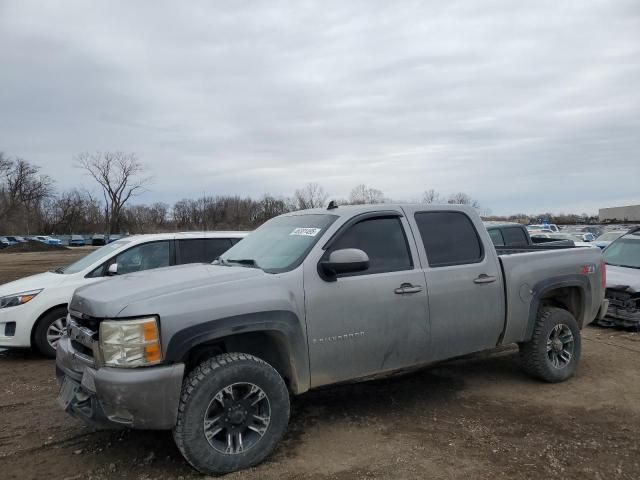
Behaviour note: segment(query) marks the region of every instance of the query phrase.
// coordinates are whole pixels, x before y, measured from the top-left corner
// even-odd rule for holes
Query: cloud
[[[73,155],[86,150],[135,150],[156,179],[141,201],[171,201],[204,193],[287,194],[310,180],[320,182],[334,197],[345,197],[354,184],[365,183],[396,199],[413,198],[429,187],[445,192],[466,191],[496,213],[591,210],[617,203],[639,203],[640,95],[640,5],[636,2],[515,2],[506,0],[486,2],[228,2],[3,2],[0,7],[0,149],[38,163],[65,188],[90,183],[72,164]]]

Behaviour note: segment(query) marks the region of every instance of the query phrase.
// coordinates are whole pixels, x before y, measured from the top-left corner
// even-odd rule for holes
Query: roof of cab
[[[421,204],[417,203],[413,204],[407,203],[384,203],[381,204],[338,205],[334,208],[316,208],[296,211],[283,214],[280,216],[290,216],[318,214],[324,214],[340,216],[349,216],[349,217],[363,213],[384,211],[386,210],[390,211],[409,207],[413,209],[417,207],[427,210],[443,211],[441,210],[467,211],[474,210],[473,207],[457,204]]]

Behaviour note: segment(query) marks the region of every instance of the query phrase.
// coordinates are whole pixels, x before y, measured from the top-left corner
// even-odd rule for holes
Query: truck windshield
[[[129,240],[118,240],[102,247],[83,257],[79,260],[66,267],[56,270],[56,273],[71,274],[77,273],[82,271],[88,267],[101,260],[104,259],[113,252],[129,242]]]
[[[640,269],[640,236],[636,235],[632,235],[637,238],[628,237],[622,238],[617,240],[604,250],[603,256],[607,264],[617,266]]]
[[[338,217],[334,215],[324,214],[308,214],[304,215],[289,215],[277,217],[267,222],[246,237],[222,255],[215,262],[220,265],[239,266],[259,268],[269,273],[278,273],[290,270],[298,266],[325,231]]]

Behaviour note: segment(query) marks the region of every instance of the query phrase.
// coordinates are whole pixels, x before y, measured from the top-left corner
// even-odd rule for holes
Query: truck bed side
[[[505,328],[501,343],[506,344],[528,340],[531,335],[536,313],[541,302],[546,301],[561,305],[573,313],[578,323],[582,327],[591,322],[597,314],[604,295],[604,290],[601,283],[601,255],[599,249],[589,248],[547,248],[543,250],[531,250],[509,251],[507,255],[498,251],[505,284],[506,312]]]

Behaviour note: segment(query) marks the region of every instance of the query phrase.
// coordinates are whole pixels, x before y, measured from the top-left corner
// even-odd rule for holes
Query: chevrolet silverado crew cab
[[[370,378],[508,344],[519,344],[522,369],[546,382],[560,382],[574,375],[581,353],[581,329],[607,310],[604,299],[605,268],[599,249],[569,247],[563,250],[497,251],[474,208],[457,205],[398,205],[331,207],[290,213],[271,219],[210,264],[196,264],[123,275],[106,282],[77,289],[70,304],[68,334],[60,341],[57,352],[58,402],[68,412],[94,425],[173,430],[174,440],[187,461],[202,473],[218,474],[252,466],[265,459],[281,439],[289,421],[290,395],[335,383]]]
[[[191,232],[179,233],[139,235],[122,238],[92,252],[70,265],[51,271],[23,278],[0,286],[0,348],[26,348],[33,347],[46,356],[54,358],[58,342],[65,330],[69,302],[76,288],[107,279],[115,275],[174,265],[196,262],[211,261],[246,236],[247,232]]]

